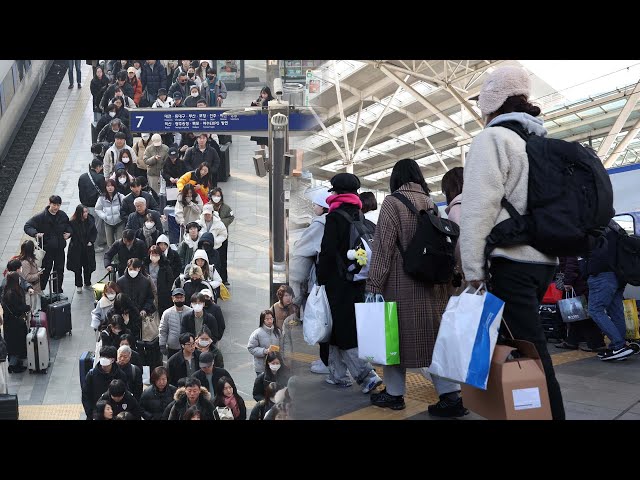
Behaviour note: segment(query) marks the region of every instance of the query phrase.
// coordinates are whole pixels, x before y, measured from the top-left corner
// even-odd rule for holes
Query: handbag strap
[[[100,196],[101,194],[102,196],[102,192],[96,184],[91,174],[91,168],[88,173],[89,178],[91,182]]]

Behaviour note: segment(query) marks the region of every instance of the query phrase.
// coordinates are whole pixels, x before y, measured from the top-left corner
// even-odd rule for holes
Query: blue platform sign
[[[130,109],[130,131],[135,132],[155,132],[159,133],[170,132],[218,132],[222,133],[259,132],[266,133],[268,129],[268,111],[264,111],[245,114],[222,114],[228,109],[206,108],[199,108],[191,109],[183,108],[151,109]],[[311,131],[317,123],[313,115],[291,112],[289,118],[289,131]]]

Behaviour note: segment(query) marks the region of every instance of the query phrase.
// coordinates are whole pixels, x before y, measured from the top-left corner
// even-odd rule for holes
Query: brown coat
[[[398,239],[405,250],[417,230],[417,218],[398,199],[387,195],[382,205],[374,239],[375,249],[371,262],[367,287],[368,292],[383,294],[385,301],[397,301],[401,366],[408,368],[417,368],[429,366],[442,315],[446,307],[448,297],[446,285],[429,285],[415,281],[404,272],[402,257],[396,244]],[[436,208],[431,198],[426,195],[418,184],[409,183],[402,186],[398,191],[407,197],[418,210]]]

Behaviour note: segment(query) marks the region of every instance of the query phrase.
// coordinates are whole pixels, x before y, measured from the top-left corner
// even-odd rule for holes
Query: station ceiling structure
[[[323,123],[315,132],[296,146],[305,150],[304,169],[309,171],[317,181],[327,181],[336,173],[352,170],[361,180],[364,189],[387,191],[392,167],[400,158],[414,158],[421,167],[435,200],[444,201],[440,188],[440,179],[449,169],[462,165],[472,139],[483,127],[479,110],[472,98],[478,94],[487,73],[502,65],[520,63],[516,61],[492,60],[373,60],[369,61],[331,60],[312,72],[315,86],[309,102]],[[608,168],[637,163],[640,159],[640,140],[635,138],[640,130],[640,82],[570,103],[557,90],[530,71],[532,83],[532,101],[542,108],[545,125],[551,137],[580,142],[593,147]]]

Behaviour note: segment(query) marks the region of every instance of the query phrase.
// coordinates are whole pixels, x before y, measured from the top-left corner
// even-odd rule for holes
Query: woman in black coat
[[[96,69],[95,75],[90,84],[90,90],[92,94],[93,98],[93,112],[98,114],[97,117],[94,114],[94,121],[97,121],[101,114],[101,110],[100,103],[105,92],[109,85],[109,81],[108,77],[104,73],[104,69],[99,65]]]
[[[158,366],[151,372],[150,378],[151,386],[144,391],[140,399],[140,405],[142,409],[144,420],[161,420],[163,413],[168,405],[174,400],[174,394],[178,388],[168,383],[168,375],[166,367]]]
[[[254,382],[253,397],[258,402],[265,399],[265,391],[271,383],[275,383],[276,387],[273,393],[274,394],[281,389],[287,387],[290,376],[290,369],[285,365],[280,352],[269,352],[265,358],[265,371],[259,374]]]
[[[119,315],[123,317],[124,325],[128,329],[130,334],[134,337],[136,345],[130,345],[130,347],[137,350],[137,341],[141,339],[141,332],[142,322],[138,307],[136,305],[126,293],[118,293],[115,298],[113,308],[110,313]]]
[[[22,360],[27,358],[26,341],[26,337],[28,330],[24,317],[24,314],[30,311],[30,306],[26,305],[24,292],[20,286],[20,277],[18,271],[7,273],[6,279],[6,283],[2,294],[1,303],[4,313],[4,337],[7,344],[9,363],[8,369],[9,373],[21,373],[27,368],[22,365]]]
[[[84,285],[87,289],[91,287],[91,275],[96,268],[94,244],[96,240],[97,234],[94,217],[88,213],[88,208],[81,204],[76,207],[76,209],[70,220],[70,224],[72,229],[72,234],[67,257],[67,269],[75,273],[75,283],[78,293],[82,293],[83,277],[84,275]]]
[[[175,277],[170,266],[169,262],[157,245],[152,245],[149,249],[149,255],[144,259],[145,269],[145,273],[150,276],[156,288],[157,309],[160,317],[165,310],[173,306],[171,295],[171,288]]]

